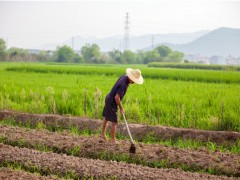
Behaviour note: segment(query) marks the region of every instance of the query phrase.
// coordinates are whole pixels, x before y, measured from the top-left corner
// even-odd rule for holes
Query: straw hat
[[[143,84],[143,80],[144,82],[142,75],[141,76],[141,71],[138,69],[127,68],[126,71],[127,76],[135,83],[139,84]]]

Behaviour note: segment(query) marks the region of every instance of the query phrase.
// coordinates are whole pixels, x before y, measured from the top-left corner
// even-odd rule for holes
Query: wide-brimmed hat
[[[143,80],[144,82],[142,75],[141,76],[141,71],[138,69],[127,68],[126,71],[127,76],[135,83],[139,84],[143,84]]]

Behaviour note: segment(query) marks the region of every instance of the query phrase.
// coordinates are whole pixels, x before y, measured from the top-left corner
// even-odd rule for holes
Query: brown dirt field
[[[30,173],[24,172],[25,171],[14,170],[7,168],[0,168],[0,179],[5,180],[12,180],[16,179],[23,180],[56,180],[59,178],[56,178],[48,176],[41,176]]]
[[[0,144],[0,163],[8,162],[9,163],[17,162],[18,163],[25,166],[35,166],[48,173],[55,174],[65,174],[70,171],[79,177],[110,178],[116,177],[118,179],[182,179],[217,179],[215,180],[224,179],[235,179],[231,178],[222,176],[215,176],[203,174],[195,173],[190,173],[177,169],[159,169],[140,166],[141,165],[127,164],[122,162],[106,161],[96,160],[83,158],[79,158],[62,154],[40,152],[35,150],[24,148],[14,147],[7,145]]]
[[[87,137],[81,136],[76,136],[71,134],[65,133],[50,132],[46,130],[35,130],[16,127],[11,127],[0,125],[0,136],[6,138],[10,142],[14,142],[23,139],[27,146],[33,148],[39,144],[45,145],[45,146],[57,149],[60,153],[64,153],[69,152],[69,150],[79,145],[80,149],[78,156],[80,157],[95,158],[99,158],[103,152],[110,154],[127,155],[131,158],[135,160],[139,159],[144,160],[149,163],[154,162],[158,162],[162,160],[167,160],[170,165],[183,165],[187,166],[192,169],[196,168],[199,169],[214,169],[223,174],[228,175],[240,176],[240,154],[233,154],[217,152],[212,152],[206,149],[196,150],[185,149],[152,144],[153,145],[141,144],[136,144],[137,150],[136,154],[129,154],[128,151],[131,144],[127,141],[120,141],[120,144],[116,145],[113,145],[107,142],[105,142],[100,138],[96,136],[91,136]]]
[[[137,124],[129,124],[133,138],[140,141],[147,135],[151,134],[153,136],[158,139],[172,139],[177,138],[198,140],[204,142],[208,141],[215,142],[218,144],[224,144],[235,143],[240,140],[240,132],[213,131],[208,131],[192,129],[176,128],[172,127],[160,126],[153,126]],[[15,119],[16,121],[27,122],[30,120],[32,124],[36,124],[40,121],[49,125],[56,126],[60,126],[64,128],[68,127],[70,124],[76,126],[81,130],[85,130],[87,128],[93,132],[99,131],[102,121],[100,120],[96,120],[78,117],[69,117],[57,115],[43,114],[33,114],[4,110],[0,110],[0,120],[7,119]],[[119,124],[117,129],[120,134],[127,136],[127,132],[124,124]]]

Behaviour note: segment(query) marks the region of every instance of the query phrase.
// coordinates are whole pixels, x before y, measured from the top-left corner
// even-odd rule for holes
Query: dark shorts
[[[110,121],[116,123],[118,123],[117,111],[117,107],[112,100],[109,100],[106,96],[105,100],[105,104],[102,114],[103,117],[105,117],[105,120]]]

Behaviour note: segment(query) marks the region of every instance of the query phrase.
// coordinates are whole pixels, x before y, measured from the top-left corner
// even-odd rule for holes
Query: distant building
[[[209,59],[209,63],[212,64],[217,64],[226,65],[226,59],[224,57],[220,56],[211,56]]]
[[[25,49],[31,54],[36,54],[37,55],[42,51],[46,52],[48,55],[53,55],[54,51],[52,50],[46,50],[32,49]]]
[[[31,54],[39,54],[40,50],[36,49],[25,49]]]
[[[189,61],[189,62],[203,64],[212,64],[229,65],[240,65],[240,57],[238,58],[234,57],[230,55],[226,57],[220,56],[215,55],[217,56],[215,56],[207,57],[203,55],[197,54],[185,54],[185,59]]]
[[[226,64],[229,65],[240,65],[240,58],[236,58],[229,55],[226,59]]]
[[[46,50],[45,53],[46,51],[48,55],[52,56],[53,55],[55,51],[53,50]]]
[[[186,55],[185,56],[185,60],[186,58],[189,62],[196,63],[205,64],[209,64],[209,60],[208,57],[198,54],[194,55],[190,54]]]

